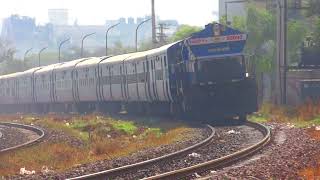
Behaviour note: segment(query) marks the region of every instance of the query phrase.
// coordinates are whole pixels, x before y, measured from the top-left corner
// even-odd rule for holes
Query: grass
[[[134,134],[138,128],[136,126],[134,123],[134,122],[127,121],[123,121],[117,120],[119,121],[110,120],[110,123],[114,129],[125,132],[125,133],[130,134]]]
[[[253,115],[249,116],[249,118],[251,121],[263,123],[266,122],[273,122],[288,123],[292,124],[296,127],[302,128],[320,125],[320,103],[313,103],[309,101],[309,102],[306,103],[298,107],[293,107],[277,106],[269,104],[263,104],[259,112]]]
[[[69,136],[81,140],[85,145],[79,146],[65,142],[46,142],[30,147],[13,152],[0,155],[0,177],[19,173],[20,168],[24,167],[28,170],[34,170],[38,173],[43,167],[47,167],[51,170],[58,172],[67,170],[80,164],[92,162],[99,160],[109,160],[131,154],[142,150],[146,148],[150,148],[169,144],[186,139],[192,136],[191,129],[182,125],[165,129],[156,127],[157,123],[162,127],[161,121],[156,123],[152,123],[153,127],[143,125],[132,121],[116,118],[93,115],[79,116],[66,116],[50,115],[44,116],[22,115],[12,115],[4,116],[0,116],[0,121],[16,120],[30,124],[37,124],[56,131],[60,131]],[[168,122],[164,123],[168,126]]]

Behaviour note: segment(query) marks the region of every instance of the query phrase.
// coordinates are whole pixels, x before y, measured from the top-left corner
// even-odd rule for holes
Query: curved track
[[[3,149],[0,150],[0,153],[8,152],[11,151],[31,145],[41,141],[44,137],[45,134],[43,130],[37,127],[26,125],[15,123],[0,122],[0,125],[3,126],[12,127],[27,130],[31,131],[36,133],[39,137],[38,137],[34,139],[23,143],[15,146]],[[2,134],[0,131],[0,139],[2,135]]]
[[[144,179],[176,179],[180,177],[187,177],[192,174],[196,172],[201,172],[205,171],[209,169],[220,167],[231,163],[235,161],[248,156],[257,151],[269,142],[271,137],[270,130],[266,127],[260,124],[249,122],[245,124],[256,129],[262,133],[264,138],[257,143],[251,146],[234,153],[210,161],[185,168],[161,174],[146,178]],[[156,158],[130,165],[120,167],[103,171],[96,173],[86,175],[72,178],[69,180],[88,179],[105,179],[109,177],[114,177],[121,174],[126,173],[133,170],[142,169],[145,167],[167,160],[189,153],[198,148],[204,147],[212,141],[215,133],[214,127],[208,126],[212,131],[211,135],[207,139],[193,146],[177,152]]]
[[[154,163],[157,163],[164,160],[173,158],[181,155],[184,154],[190,153],[191,151],[195,149],[206,145],[213,139],[215,134],[215,130],[212,126],[208,125],[207,126],[211,132],[209,137],[202,141],[196,144],[184,149],[178,151],[173,153],[168,154],[163,156],[133,164],[120,167],[103,171],[86,175],[72,178],[68,179],[70,180],[89,179],[102,179],[109,176],[113,176],[119,174],[136,169],[139,169],[147,166]]]
[[[261,149],[264,146],[270,141],[271,137],[271,133],[269,129],[265,126],[261,124],[249,122],[247,122],[246,125],[253,127],[257,129],[261,132],[263,133],[264,137],[262,140],[255,144],[251,146],[236,152],[229,155],[225,156],[206,162],[202,163],[189,167],[161,174],[146,178],[144,179],[176,179],[190,176],[191,175],[196,172],[203,172],[210,169],[222,167],[244,158],[245,158]]]

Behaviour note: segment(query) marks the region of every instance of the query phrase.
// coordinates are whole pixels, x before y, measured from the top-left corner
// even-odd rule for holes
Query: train
[[[206,25],[204,29],[182,40],[153,49],[145,51],[112,56],[82,58],[75,60],[34,68],[21,72],[0,76],[0,112],[34,112],[38,113],[57,112],[91,112],[95,111],[118,112],[124,109],[130,113],[148,113],[190,116],[197,115],[201,117],[208,115],[215,117],[234,117],[244,120],[247,115],[257,111],[257,89],[255,79],[247,72],[245,57],[243,52],[247,38],[247,34],[227,26],[217,23],[211,23]]]

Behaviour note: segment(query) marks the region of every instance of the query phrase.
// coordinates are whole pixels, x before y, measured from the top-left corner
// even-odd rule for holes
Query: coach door
[[[156,61],[158,57],[157,56],[152,58],[151,59],[151,66],[152,72],[151,70],[152,78],[152,85],[153,93],[153,97],[155,101],[159,101],[158,93],[157,82],[157,78],[156,73],[157,75],[157,69],[158,65],[157,65]]]
[[[165,101],[166,99],[165,94],[164,73],[164,65],[162,56],[157,56],[156,59],[155,66],[156,84],[156,88],[157,96],[159,101]]]
[[[150,64],[147,58],[146,65],[146,74],[147,82],[146,80],[147,84],[146,82],[147,86],[147,94],[149,101],[153,101],[153,94],[152,91],[153,93],[152,83],[153,85],[152,80],[152,74],[151,65],[151,61],[150,59]]]

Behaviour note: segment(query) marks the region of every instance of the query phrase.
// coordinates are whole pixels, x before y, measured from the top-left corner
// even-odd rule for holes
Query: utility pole
[[[288,12],[287,14],[288,6],[287,0],[284,0],[283,17],[283,37],[283,69],[282,67],[283,75],[283,93],[282,104],[286,105],[287,103],[287,69],[288,71],[287,60],[287,26],[288,16],[287,18]]]
[[[277,55],[276,70],[275,77],[276,75],[275,86],[275,104],[286,104],[286,97],[287,91],[286,93],[287,85],[287,0],[278,0],[277,7]]]
[[[79,57],[83,58],[83,55],[84,51],[83,53],[84,45],[84,40],[88,37],[95,34],[95,32],[93,33],[87,34],[83,36],[81,43],[81,56]]]
[[[60,64],[61,58],[61,49],[62,45],[70,40],[70,38],[68,38],[64,40],[59,44],[58,53],[58,61]]]
[[[105,44],[106,42],[105,47],[106,51],[105,49],[106,55],[107,57],[108,55],[108,34],[111,29],[119,25],[121,23],[119,22],[109,27],[106,32],[105,39]]]
[[[163,23],[159,23],[158,32],[157,34],[159,41],[160,44],[163,45],[165,44],[167,39],[167,35],[165,34],[165,30],[169,29],[167,24]]]
[[[156,43],[157,43],[156,36],[156,26],[155,11],[155,7],[154,7],[155,5],[154,0],[151,0],[151,12],[152,10],[151,14],[152,18],[151,16],[152,20],[152,41],[154,47]]]
[[[34,48],[31,48],[27,50],[24,54],[23,65],[24,63],[24,69],[26,66],[26,57],[29,52],[32,52],[30,51]]]
[[[41,59],[41,53],[49,47],[45,47],[41,49],[38,54],[38,67],[40,67]]]
[[[150,18],[148,19],[147,19],[143,21],[139,24],[137,25],[135,33],[135,50],[137,53],[138,49],[138,31],[141,25],[151,20],[151,18]]]

